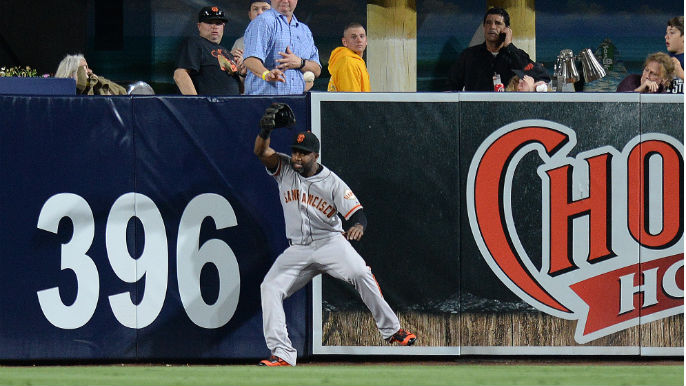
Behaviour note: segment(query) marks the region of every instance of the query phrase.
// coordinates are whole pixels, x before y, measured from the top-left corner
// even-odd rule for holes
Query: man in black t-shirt
[[[237,70],[242,61],[242,56],[233,55],[228,49],[220,45],[227,20],[223,11],[215,6],[203,8],[200,12],[198,26],[199,36],[194,36],[187,39],[181,48],[177,61],[177,67],[174,73],[174,80],[181,93],[185,95],[239,95],[241,84]]]

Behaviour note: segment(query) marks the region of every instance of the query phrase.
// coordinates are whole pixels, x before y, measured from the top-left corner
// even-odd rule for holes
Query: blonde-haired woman
[[[618,86],[616,92],[660,93],[667,92],[668,87],[673,77],[674,69],[674,65],[669,55],[661,52],[649,54],[645,61],[642,74],[632,74],[626,77]]]
[[[70,78],[77,79],[77,71],[79,66],[83,65],[87,66],[84,56],[80,54],[73,55],[68,55],[60,62],[57,70],[55,74],[55,78]]]
[[[75,78],[77,91],[79,94],[94,95],[124,95],[128,94],[125,88],[105,78],[100,77],[94,74],[88,66],[87,62],[82,54],[76,54],[72,55],[66,55],[59,64],[55,76],[57,78]]]

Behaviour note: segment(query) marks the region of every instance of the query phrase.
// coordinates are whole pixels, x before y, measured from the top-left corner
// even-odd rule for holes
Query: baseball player
[[[283,300],[302,288],[317,274],[325,273],[351,284],[356,288],[365,304],[371,311],[381,335],[388,342],[410,347],[416,340],[416,335],[401,328],[397,317],[383,297],[377,282],[363,259],[350,244],[349,240],[360,240],[364,233],[367,223],[361,204],[346,184],[333,172],[318,162],[320,144],[318,138],[310,131],[297,133],[291,148],[291,156],[277,152],[270,147],[270,133],[273,128],[291,126],[296,123],[289,105],[276,103],[267,109],[260,122],[261,131],[255,141],[254,152],[278,184],[280,198],[284,213],[286,232],[290,245],[276,260],[266,275],[261,285],[261,296],[263,316],[263,330],[267,346],[271,352],[271,357],[260,362],[260,366],[295,366],[297,354],[288,336],[283,305]],[[344,233],[339,213],[351,226]]]

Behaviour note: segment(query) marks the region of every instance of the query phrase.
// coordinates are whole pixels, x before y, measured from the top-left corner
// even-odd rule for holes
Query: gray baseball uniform
[[[288,336],[283,305],[283,300],[299,290],[318,274],[325,273],[353,285],[372,314],[383,338],[387,339],[399,330],[400,325],[397,317],[383,297],[371,270],[345,237],[338,212],[347,220],[362,207],[355,195],[337,175],[322,165],[322,171],[310,177],[303,177],[291,167],[289,156],[278,152],[279,162],[277,169],[271,174],[277,181],[286,224],[286,234],[291,246],[279,255],[262,282],[261,289],[264,334],[266,343],[272,354],[295,366],[297,353]]]

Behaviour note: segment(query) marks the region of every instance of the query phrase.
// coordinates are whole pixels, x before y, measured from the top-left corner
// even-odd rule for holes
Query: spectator
[[[671,83],[670,88],[673,93],[683,93],[684,67],[684,31],[683,16],[679,16],[673,18],[668,21],[665,37],[666,48],[672,58],[674,69],[674,78]]]
[[[539,63],[529,63],[522,69],[513,69],[512,71],[519,80],[515,91],[524,92],[530,92],[537,91],[544,92],[549,90],[547,84],[551,79],[545,68]]]
[[[662,93],[666,92],[669,84],[672,79],[674,68],[674,64],[669,56],[661,52],[649,54],[645,61],[643,74],[631,74],[621,81],[617,88],[616,92]]]
[[[199,13],[197,26],[199,35],[188,38],[184,43],[180,51],[177,62],[177,67],[174,73],[174,80],[181,93],[185,95],[240,95],[241,84],[238,74],[238,67],[242,62],[242,57],[233,54],[220,44],[227,19],[223,10],[215,6],[202,8]]]
[[[245,33],[245,64],[248,70],[245,82],[245,95],[273,95],[302,94],[305,90],[305,82],[302,74],[310,70],[317,78],[321,72],[321,66],[317,49],[311,32],[308,26],[298,20],[293,13],[297,5],[298,0],[272,0],[272,8],[250,22]]]
[[[245,77],[247,74],[247,69],[242,61],[242,57],[244,52],[244,36],[239,37],[241,38],[236,39],[232,47],[231,52],[241,57],[241,64],[239,67],[239,74],[241,82],[244,82]],[[251,21],[258,16],[267,10],[271,8],[271,0],[262,1],[258,1],[252,0],[250,3],[249,14],[248,12],[249,20]]]
[[[327,91],[337,92],[367,92],[371,91],[368,71],[366,65],[362,56],[367,46],[367,37],[364,27],[358,23],[354,22],[349,24],[345,27],[342,39],[343,47],[338,47],[333,50],[330,56],[328,67],[331,76],[328,85]]]
[[[465,49],[451,69],[449,75],[449,89],[456,91],[493,91],[493,77],[495,72],[500,75],[503,84],[507,84],[513,75],[512,68],[523,68],[532,61],[527,53],[512,44],[512,33],[509,14],[503,8],[491,8],[486,13],[483,20],[483,30],[485,37],[485,43]]]
[[[250,6],[248,15],[250,21],[254,20],[255,18],[271,8],[271,0],[260,1],[256,0],[250,0]],[[232,52],[234,51],[243,53],[244,49],[244,36],[239,37],[241,38],[236,39],[232,47]]]
[[[88,95],[127,95],[126,89],[120,85],[110,80],[96,75],[88,66],[87,62],[82,54],[76,54],[74,55],[66,55],[59,64],[55,76],[57,78],[73,78],[76,82],[77,93]]]
[[[518,77],[520,76],[514,75],[510,80],[505,88],[505,92],[513,92],[518,91],[518,88],[520,80],[522,80]]]

